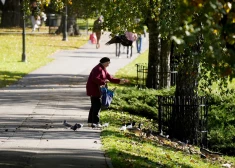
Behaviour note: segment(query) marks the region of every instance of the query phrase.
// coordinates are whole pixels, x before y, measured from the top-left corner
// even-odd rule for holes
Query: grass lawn
[[[224,156],[217,159],[205,159],[201,158],[200,153],[199,147],[191,145],[189,146],[185,146],[173,141],[165,139],[162,140],[158,138],[154,137],[148,137],[131,132],[127,131],[120,131],[121,125],[125,122],[135,121],[138,123],[143,123],[143,128],[152,128],[157,127],[153,120],[128,113],[120,109],[121,110],[103,110],[101,113],[101,121],[104,123],[109,121],[109,127],[103,128],[101,136],[103,147],[103,149],[110,158],[111,158],[114,168],[179,168],[177,167],[186,168],[221,168],[223,164],[229,164],[235,166],[235,157]],[[136,63],[147,63],[148,50],[146,52],[142,54],[131,63],[126,66],[122,68],[116,73],[115,77],[121,77],[130,79],[135,82],[136,74]],[[128,86],[114,85],[110,84],[110,88],[117,86],[117,91],[115,101],[119,101],[118,94],[119,94],[118,90],[121,90]],[[165,91],[150,90],[150,92],[155,92],[161,95]],[[138,90],[134,87],[130,86],[133,90]]]
[[[105,150],[107,155],[112,159],[113,166],[116,168],[151,168],[162,167],[170,168],[174,167],[191,168],[220,168],[225,163],[235,165],[235,158],[224,156],[217,160],[205,159],[200,158],[199,150],[196,146],[191,146],[190,150],[167,140],[160,141],[159,139],[141,136],[134,134],[131,132],[121,132],[119,129],[123,121],[133,119],[139,123],[141,122],[154,127],[153,121],[142,117],[127,114],[122,111],[112,111],[106,110],[101,112],[101,118],[103,122],[110,121],[110,126],[102,130],[101,138],[103,145],[103,150]],[[47,57],[59,50],[69,50],[76,49],[87,42],[89,36],[72,37],[68,36],[68,41],[62,41],[62,35],[42,34],[26,34],[26,52],[27,62],[22,62],[22,38],[21,29],[9,29],[1,30],[0,28],[0,32],[6,31],[11,34],[0,34],[0,47],[1,51],[0,56],[0,87],[4,87],[10,85],[30,72],[52,61],[52,58]],[[128,78],[135,82],[136,72],[136,63],[147,63],[148,50],[128,65],[119,70],[116,74],[116,77]],[[119,90],[127,86],[118,86]],[[40,30],[48,33],[48,29]],[[26,32],[30,32],[32,30],[27,28]],[[154,93],[158,91],[150,91]],[[136,89],[134,86],[132,90]]]
[[[223,156],[218,159],[202,159],[200,156],[200,152],[199,148],[195,146],[185,147],[183,145],[179,145],[179,143],[168,140],[161,140],[157,138],[153,137],[140,136],[128,131],[123,132],[119,130],[124,117],[130,116],[127,114],[115,111],[106,111],[102,113],[102,120],[107,121],[111,121],[110,126],[102,130],[102,139],[103,149],[110,158],[111,158],[114,168],[175,168],[179,167],[184,168],[221,168],[222,164],[229,163],[234,165],[235,161],[235,157],[231,157]],[[152,121],[136,116],[131,116],[135,121],[150,124]]]
[[[78,24],[80,29],[85,30],[88,28],[88,30],[91,30],[93,26],[94,21],[96,20],[94,19],[90,19],[86,20],[82,19],[77,19],[77,24]]]
[[[79,48],[83,44],[87,43],[88,36],[68,36],[68,41],[62,41],[62,35],[44,34],[40,34],[36,33],[32,34],[26,34],[26,54],[27,62],[22,62],[22,33],[17,34],[16,32],[21,32],[21,29],[7,29],[8,33],[6,34],[0,34],[0,51],[1,49],[0,58],[0,87],[4,87],[8,85],[13,83],[25,75],[34,70],[46,64],[53,60],[49,56],[59,50],[70,50]],[[6,32],[6,29],[0,30],[0,32]],[[30,32],[32,30],[27,28],[26,32]]]

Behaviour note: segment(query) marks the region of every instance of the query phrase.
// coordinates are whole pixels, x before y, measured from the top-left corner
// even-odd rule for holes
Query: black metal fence
[[[146,82],[148,71],[148,65],[144,63],[140,64],[136,64],[137,68],[137,85],[139,88],[143,88],[146,87]]]
[[[141,64],[136,64],[137,68],[137,84],[138,88],[145,88],[146,86],[146,81],[148,73],[148,65],[145,63],[139,63]],[[178,64],[174,64],[170,66],[171,70],[170,72],[161,72],[161,73],[165,73],[161,75],[164,75],[170,76],[170,85],[173,86],[176,84],[177,73],[179,72],[176,71],[177,65]],[[159,77],[160,76],[160,72],[158,72],[157,73],[157,77]],[[159,80],[158,78],[157,81]]]
[[[178,64],[172,64],[170,65],[171,73],[170,71],[171,79],[171,86],[175,86],[176,85],[176,81],[178,72],[177,70]]]
[[[206,97],[192,97],[188,96],[183,97],[167,96],[158,96],[158,120],[159,132],[163,132],[164,134],[173,135],[174,135],[174,132],[172,132],[172,128],[176,126],[178,124],[176,118],[174,113],[183,111],[183,115],[180,116],[181,124],[183,123],[183,128],[187,131],[185,132],[190,131],[190,133],[195,132],[195,139],[191,140],[190,141],[198,145],[202,145],[207,148],[207,123],[208,111],[209,107],[208,100]],[[188,113],[192,113],[190,114],[189,114],[191,118],[185,117]],[[186,127],[190,125],[195,127],[193,128],[188,128]],[[186,135],[182,132],[183,136],[188,136]],[[194,122],[195,123],[190,123],[190,122]],[[182,131],[184,130],[180,130],[178,131]],[[194,111],[193,113],[191,112]]]

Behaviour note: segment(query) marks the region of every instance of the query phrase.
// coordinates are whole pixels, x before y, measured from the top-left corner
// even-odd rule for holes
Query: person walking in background
[[[88,117],[88,126],[92,126],[92,124],[96,124],[98,128],[99,126],[101,128],[99,115],[101,110],[101,94],[100,87],[107,85],[108,82],[116,83],[117,84],[122,84],[127,83],[130,81],[125,79],[120,79],[114,78],[108,73],[106,68],[108,67],[110,63],[110,59],[107,57],[103,57],[102,59],[101,57],[99,64],[94,67],[90,73],[88,80],[86,84],[86,91],[88,96],[90,96],[91,104],[91,105]]]
[[[93,31],[96,35],[97,41],[96,47],[97,49],[100,48],[100,42],[101,34],[103,26],[103,18],[104,17],[100,16],[94,21],[93,27]]]
[[[142,36],[143,35],[139,34],[138,35],[136,42],[137,53],[141,53],[142,43]]]
[[[137,40],[137,34],[129,31],[126,31],[125,34],[126,38],[131,41],[132,41],[132,42]]]
[[[31,5],[30,4],[31,16],[32,30],[33,33],[38,27],[38,25],[40,18],[40,10],[38,6],[36,1],[33,1]]]
[[[137,53],[141,53],[142,45],[143,36],[145,39],[146,35],[146,31],[144,27],[145,26],[142,26],[138,34],[136,42]]]
[[[137,34],[129,31],[126,31],[125,34],[126,38],[130,41],[134,42],[135,41],[137,40]],[[127,59],[130,55],[131,58],[132,54],[133,43],[132,42],[132,46],[131,46],[127,46]],[[129,52],[129,47],[130,47],[130,51]]]

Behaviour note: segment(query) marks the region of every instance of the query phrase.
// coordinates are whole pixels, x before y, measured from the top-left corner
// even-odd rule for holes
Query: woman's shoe
[[[91,127],[92,125],[92,123],[88,123],[88,127]]]

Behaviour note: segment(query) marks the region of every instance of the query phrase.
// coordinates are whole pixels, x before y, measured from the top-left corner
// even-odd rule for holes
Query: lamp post
[[[23,52],[22,55],[22,62],[27,62],[25,51],[25,0],[23,2],[23,25],[22,40],[22,48]]]
[[[64,18],[64,24],[63,37],[62,41],[68,41],[67,36],[67,16],[68,18],[67,11],[67,0],[65,0],[65,5]]]

